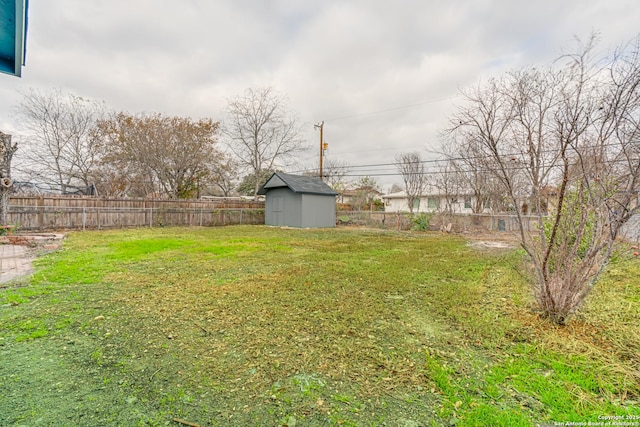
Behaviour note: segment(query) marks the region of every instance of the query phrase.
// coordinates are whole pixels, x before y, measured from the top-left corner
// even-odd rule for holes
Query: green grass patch
[[[173,228],[71,233],[62,250],[40,258],[29,286],[0,292],[0,358],[0,381],[5,399],[0,399],[0,424],[39,423],[113,425],[167,425],[174,417],[205,425],[397,425],[520,426],[569,421],[596,421],[599,415],[638,415],[640,350],[638,301],[640,268],[636,259],[617,258],[580,313],[567,327],[559,328],[537,318],[521,269],[522,255],[519,251],[480,251],[461,238],[428,233],[417,234],[354,230],[303,230],[244,226],[217,228]]]

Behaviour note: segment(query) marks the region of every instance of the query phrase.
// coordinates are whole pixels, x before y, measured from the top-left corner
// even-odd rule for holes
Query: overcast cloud
[[[339,159],[355,166],[390,163],[398,152],[419,151],[426,159],[438,144],[438,131],[444,128],[459,89],[522,66],[545,65],[573,46],[574,36],[585,38],[594,30],[602,34],[599,49],[603,55],[639,34],[640,3],[636,0],[602,0],[478,1],[362,0],[358,1],[248,0],[30,0],[27,64],[20,79],[0,74],[0,130],[11,133],[16,129],[10,110],[21,98],[17,90],[57,88],[80,96],[104,100],[114,111],[149,112],[223,120],[227,100],[249,87],[273,86],[290,99],[290,108],[306,126],[306,137],[313,150],[287,171],[292,172],[318,164],[318,135],[312,124],[325,120],[325,139],[329,144],[327,158]],[[375,174],[394,171],[394,167],[356,168],[351,173]],[[401,178],[381,175],[376,179],[386,187]]]

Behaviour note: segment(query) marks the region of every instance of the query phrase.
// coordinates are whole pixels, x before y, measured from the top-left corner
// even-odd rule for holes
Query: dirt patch
[[[479,250],[509,250],[518,247],[519,243],[519,239],[515,234],[503,232],[483,232],[479,233],[466,233],[461,236],[468,240],[468,244],[472,247]]]
[[[479,249],[510,249],[515,247],[514,243],[509,242],[499,241],[485,241],[479,240],[481,241],[473,241],[468,244],[473,247]]]

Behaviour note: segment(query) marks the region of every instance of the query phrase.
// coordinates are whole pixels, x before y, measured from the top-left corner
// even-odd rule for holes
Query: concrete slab
[[[30,234],[15,234],[0,236],[0,285],[11,281],[18,278],[30,275],[33,271],[32,262],[38,254],[42,254],[48,251],[56,250],[60,248],[65,235],[60,233],[34,233]]]
[[[0,247],[0,283],[6,283],[14,279],[32,274],[32,262],[35,257],[32,250],[29,248],[24,246],[8,244],[2,244]]]

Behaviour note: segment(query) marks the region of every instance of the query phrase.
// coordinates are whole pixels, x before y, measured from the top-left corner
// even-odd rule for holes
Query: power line
[[[396,167],[401,163],[395,162],[393,163],[386,163],[355,165],[351,165],[337,168],[338,170],[361,169],[365,170],[358,170],[353,173],[351,171],[344,173],[336,173],[336,175],[347,177],[372,177],[395,176],[403,176],[399,171],[388,171],[389,167]],[[434,170],[422,172],[422,175],[430,176],[429,175],[477,173],[487,173],[494,172],[496,168],[491,168],[490,165],[483,165],[477,168],[458,168],[451,170]],[[505,170],[511,172],[522,171],[526,171],[530,169],[518,156],[522,156],[522,152],[513,155],[507,154],[501,157],[510,158],[506,164]],[[440,159],[432,159],[420,161],[421,164],[446,164],[452,161],[485,160],[492,160],[492,156],[486,155],[484,156],[476,156]],[[623,158],[621,159],[610,159],[600,163],[611,166],[617,163],[626,163],[629,159]],[[551,169],[563,167],[561,163],[545,163],[540,165],[540,169]],[[317,169],[305,169],[291,172],[292,173],[306,173],[317,172]],[[576,160],[569,165],[575,166],[581,163]],[[383,168],[378,170],[374,168]]]
[[[483,154],[481,155],[458,157],[447,157],[443,158],[422,160],[418,163],[424,164],[439,163],[447,163],[453,161],[486,160],[490,160],[494,158],[494,156],[490,154]],[[386,167],[395,167],[401,164],[403,162],[390,162],[388,163],[381,163],[357,165],[349,165],[338,168],[341,169],[365,168]],[[499,157],[510,158],[511,161],[518,161],[529,158],[526,153],[518,152],[513,152],[509,153],[504,153]],[[618,147],[620,143],[610,143],[606,144],[603,144],[579,147],[580,149],[585,150],[610,147]],[[542,156],[546,154],[554,154],[559,151],[552,149],[547,150],[541,150],[538,154]],[[293,171],[290,173],[306,172],[310,171],[309,168],[297,171]],[[542,165],[542,167],[549,167],[553,165]]]

